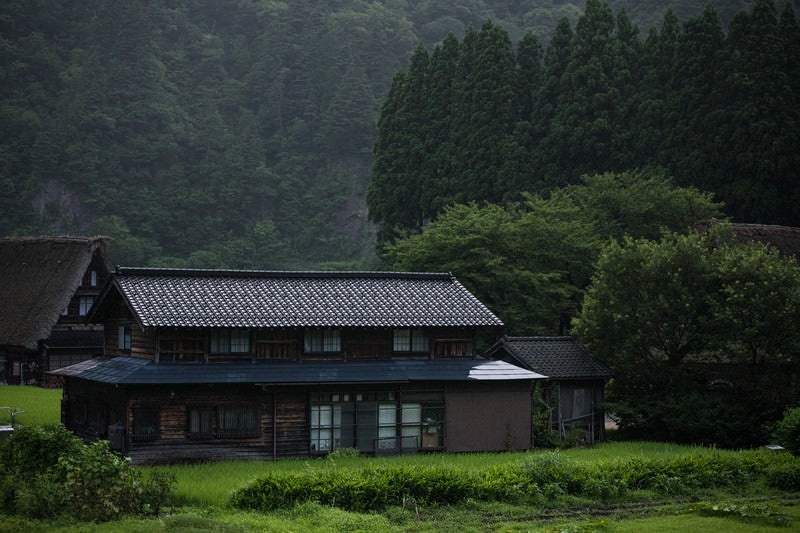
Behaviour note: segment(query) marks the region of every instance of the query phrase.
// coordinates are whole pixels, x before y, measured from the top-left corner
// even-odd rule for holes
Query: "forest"
[[[655,168],[679,184],[712,192],[728,214],[741,221],[797,224],[798,107],[798,29],[792,6],[746,1],[646,1],[574,2],[466,0],[454,3],[350,0],[301,2],[181,0],[177,2],[12,0],[0,4],[0,235],[63,234],[104,234],[112,237],[111,258],[117,264],[241,268],[383,268],[386,262],[374,252],[403,232],[416,233],[452,202],[518,201],[522,192],[546,195],[555,187],[578,183],[583,174]]]

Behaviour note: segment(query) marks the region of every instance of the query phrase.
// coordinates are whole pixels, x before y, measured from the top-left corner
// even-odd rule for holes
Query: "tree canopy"
[[[728,227],[716,226],[708,235],[667,233],[660,241],[643,238],[610,243],[600,255],[595,275],[585,293],[582,309],[575,322],[577,334],[595,356],[616,370],[609,392],[610,410],[618,416],[622,428],[635,429],[640,437],[676,439],[691,442],[714,443],[725,446],[750,445],[763,439],[762,422],[774,420],[789,399],[767,372],[796,372],[800,358],[800,268],[794,258],[782,258],[776,250],[759,243],[738,243]],[[715,363],[733,364],[740,369],[747,369],[746,379],[710,381],[708,369]]]
[[[495,204],[457,204],[447,208],[439,218],[425,227],[422,233],[402,237],[386,248],[386,259],[393,268],[404,270],[431,270],[452,272],[480,299],[499,315],[512,334],[564,334],[580,305],[584,288],[588,285],[603,245],[610,240],[626,237],[657,237],[664,231],[688,231],[696,220],[721,217],[720,205],[696,189],[679,187],[663,176],[634,173],[606,174],[582,177],[581,183],[555,191],[549,198],[528,194],[519,202],[505,207]]]

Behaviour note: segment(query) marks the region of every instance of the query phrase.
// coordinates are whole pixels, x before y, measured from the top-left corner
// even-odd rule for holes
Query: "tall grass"
[[[166,469],[176,477],[179,489],[172,500],[178,505],[227,507],[232,493],[265,474],[307,471],[312,472],[333,469],[360,469],[383,466],[445,467],[452,469],[483,471],[494,466],[501,466],[525,460],[552,451],[530,451],[526,452],[446,454],[440,453],[407,455],[390,457],[339,457],[317,458],[304,460],[288,459],[273,461],[225,461],[213,463],[183,464],[157,468]],[[736,452],[706,448],[654,442],[622,442],[599,444],[590,448],[565,450],[556,452],[577,463],[600,464],[637,457],[653,459],[667,459],[687,455],[735,454]]]
[[[62,395],[62,389],[50,389],[33,386],[23,386],[5,385],[0,387],[0,407],[10,407],[14,409],[24,411],[15,415],[15,423],[23,425],[52,425],[60,423],[60,403]],[[0,425],[11,424],[10,415],[8,410],[0,408]]]

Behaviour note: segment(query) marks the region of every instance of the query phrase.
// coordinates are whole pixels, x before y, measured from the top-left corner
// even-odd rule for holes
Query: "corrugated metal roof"
[[[544,376],[501,361],[478,359],[398,360],[385,361],[269,363],[157,364],[153,361],[126,357],[104,357],[83,362],[53,371],[52,375],[64,376],[111,384],[140,385],[202,384],[221,383],[258,383],[279,385],[337,383],[402,383],[418,381],[498,381],[542,379]]]
[[[459,326],[502,326],[502,322],[450,274],[435,273],[357,272],[287,272],[122,268],[114,275],[114,284],[145,327],[392,327]]]
[[[551,379],[603,379],[611,377],[614,373],[606,365],[593,359],[587,349],[572,337],[506,337],[502,339],[489,350],[489,354],[495,354],[500,350],[504,350],[530,369],[547,376]]]

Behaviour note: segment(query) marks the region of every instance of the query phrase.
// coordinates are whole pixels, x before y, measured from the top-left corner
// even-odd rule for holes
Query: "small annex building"
[[[138,464],[242,458],[260,459],[322,455],[341,448],[356,448],[366,454],[384,454],[429,451],[490,451],[531,447],[531,397],[534,381],[544,376],[510,363],[480,357],[476,345],[481,336],[497,339],[504,324],[449,273],[345,272],[293,272],[118,268],[101,294],[88,319],[105,324],[105,348],[103,356],[55,371],[64,388],[62,415],[65,426],[86,440],[105,439]]]
[[[0,239],[0,353],[0,384],[43,384],[45,372],[88,359],[102,350],[103,341],[102,327],[86,324],[85,319],[109,274],[106,257],[107,249],[107,237],[17,237]]]
[[[547,376],[537,384],[541,389],[542,397],[549,408],[551,428],[559,433],[561,440],[572,428],[580,428],[586,432],[584,440],[590,443],[605,440],[605,414],[602,408],[606,381],[613,376],[612,369],[592,358],[587,348],[572,337],[565,336],[549,337],[514,337],[504,336],[486,352],[489,357],[508,362]]]

